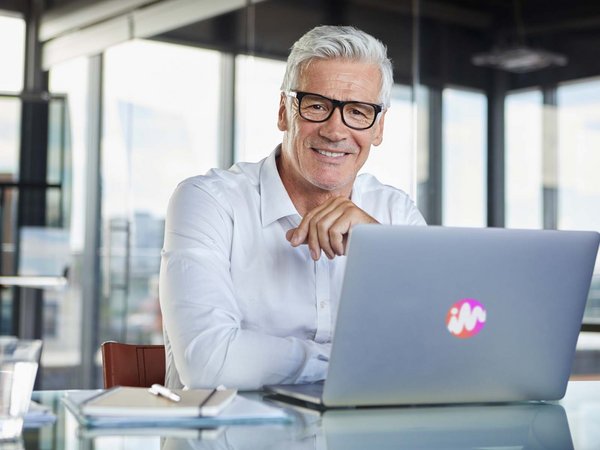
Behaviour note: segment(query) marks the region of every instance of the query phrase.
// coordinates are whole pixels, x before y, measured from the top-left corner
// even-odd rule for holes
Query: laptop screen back
[[[564,395],[587,297],[599,240],[599,233],[557,231],[380,226],[356,226],[352,232],[328,375],[322,398],[327,406],[422,404],[558,399]]]

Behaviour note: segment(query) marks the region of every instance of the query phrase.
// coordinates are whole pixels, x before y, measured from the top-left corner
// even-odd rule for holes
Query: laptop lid
[[[598,249],[599,233],[591,232],[362,225],[354,227],[351,236],[328,374],[323,393],[323,403],[330,407],[346,406],[549,400],[561,398],[565,392]]]

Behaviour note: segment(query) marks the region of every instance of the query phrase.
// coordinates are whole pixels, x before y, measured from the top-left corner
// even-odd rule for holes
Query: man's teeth
[[[316,149],[317,153],[318,153],[325,156],[337,158],[345,155],[345,153],[339,152],[330,152],[322,150]]]

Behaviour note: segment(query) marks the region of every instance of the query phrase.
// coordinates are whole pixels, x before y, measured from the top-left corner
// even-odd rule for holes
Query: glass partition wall
[[[52,117],[64,115],[61,124],[69,154],[62,176],[63,195],[49,194],[49,204],[61,205],[69,214],[58,240],[67,243],[69,258],[69,287],[55,299],[44,300],[44,337],[48,344],[44,388],[100,386],[98,344],[106,339],[150,344],[162,342],[157,283],[167,201],[178,181],[216,167],[225,168],[238,161],[257,161],[267,156],[280,140],[276,117],[285,59],[291,44],[307,30],[319,24],[352,24],[383,40],[394,63],[395,83],[382,146],[374,148],[364,170],[406,191],[416,202],[430,224],[456,226],[503,226],[521,228],[600,229],[598,175],[598,77],[600,69],[590,56],[600,28],[590,22],[575,21],[577,15],[593,14],[593,6],[579,0],[570,6],[556,3],[553,15],[533,2],[508,2],[451,0],[447,2],[350,0],[331,2],[291,0],[263,0],[204,14],[202,19],[163,26],[157,34],[136,37],[50,66],[50,93],[62,102]],[[583,334],[580,354],[593,355],[575,370],[600,373],[594,356],[600,348],[593,335]],[[600,322],[599,275],[595,276],[586,313],[586,330]],[[19,99],[0,97],[0,119],[19,116]],[[15,123],[5,119],[0,145],[16,139]],[[3,261],[10,260],[11,236],[3,227]],[[10,310],[1,321],[4,330],[10,329]],[[190,2],[190,10],[206,8],[199,2]],[[0,164],[12,164],[3,151]],[[50,212],[46,224],[58,223]],[[90,144],[93,132],[97,132],[98,142]],[[86,286],[91,272],[94,286]],[[130,16],[136,29],[138,15]],[[95,159],[92,145],[100,152]]]

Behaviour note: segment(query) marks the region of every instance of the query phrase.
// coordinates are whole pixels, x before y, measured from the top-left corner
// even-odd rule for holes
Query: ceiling
[[[285,58],[292,43],[308,29],[320,24],[352,24],[374,35],[387,44],[389,53],[394,63],[396,79],[401,82],[412,83],[416,73],[414,61],[418,61],[419,81],[431,85],[457,84],[481,89],[487,88],[498,71],[473,65],[472,56],[496,48],[525,46],[555,53],[565,57],[569,61],[564,67],[553,67],[522,74],[502,74],[509,88],[518,88],[600,75],[600,1],[580,0],[272,0],[258,2],[248,0],[240,3],[250,5],[179,26],[175,25],[150,37],[157,40],[218,49],[223,51],[248,53],[274,58]],[[44,3],[49,14],[57,15],[87,8],[103,3],[117,5],[116,0],[89,1],[85,0],[48,0]],[[23,9],[42,0],[20,1],[0,0],[0,9]],[[143,7],[186,0],[147,0],[136,2]],[[196,1],[199,8],[213,0]]]
[[[555,53],[565,57],[569,62],[563,67],[554,67],[523,74],[506,74],[508,88],[514,89],[600,75],[600,59],[597,52],[600,47],[600,1],[568,0],[452,0],[442,1],[420,0],[415,11],[415,2],[408,0],[268,0],[258,4],[160,34],[155,39],[234,52],[246,52],[269,57],[284,58],[293,42],[308,29],[319,24],[352,24],[376,36],[387,44],[389,53],[394,63],[396,80],[409,83],[414,79],[413,49],[418,48],[420,82],[431,85],[457,84],[482,89],[489,87],[491,76],[497,71],[474,66],[472,62],[473,55],[497,48],[524,46]],[[413,20],[415,13],[421,20]]]

